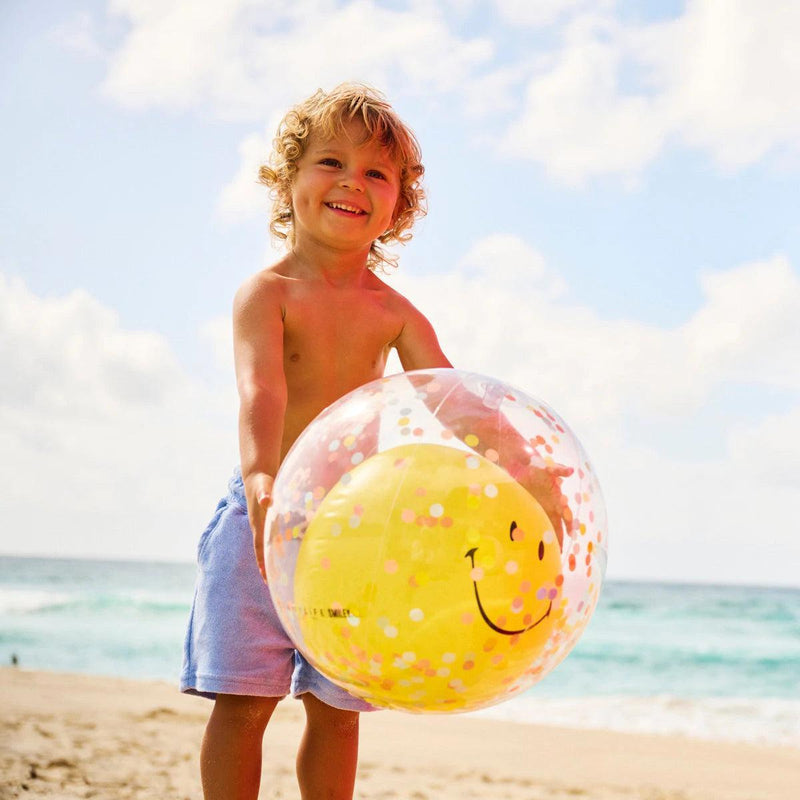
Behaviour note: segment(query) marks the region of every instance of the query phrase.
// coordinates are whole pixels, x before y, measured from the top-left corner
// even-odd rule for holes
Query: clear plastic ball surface
[[[500,381],[450,368],[402,373],[374,381],[350,393],[321,413],[299,437],[280,468],[266,525],[268,582],[281,622],[298,649],[324,676],[375,706],[424,713],[467,711],[493,705],[524,691],[556,667],[574,645],[594,612],[605,573],[608,540],[605,509],[597,478],[585,452],[564,421],[546,404]]]

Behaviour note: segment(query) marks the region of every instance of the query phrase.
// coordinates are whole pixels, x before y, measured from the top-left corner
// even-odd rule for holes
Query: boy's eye
[[[328,166],[339,167],[341,166],[341,162],[337,159],[330,157],[321,159],[320,164]]]
[[[368,171],[367,176],[377,178],[381,180],[386,180],[386,176],[381,171],[372,169]]]

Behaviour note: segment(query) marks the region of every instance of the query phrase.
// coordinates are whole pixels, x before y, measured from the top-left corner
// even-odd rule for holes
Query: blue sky
[[[430,209],[389,280],[429,315],[455,364],[509,380],[553,405],[580,435],[603,481],[611,521],[610,577],[797,584],[800,553],[793,514],[800,504],[800,188],[800,112],[794,98],[800,72],[794,53],[800,10],[795,4],[752,4],[744,0],[636,3],[595,0],[400,2],[301,0],[288,6],[263,0],[185,2],[133,0],[32,4],[10,0],[0,8],[0,166],[4,175],[0,224],[0,408],[4,474],[2,552],[192,559],[196,540],[236,458],[235,409],[228,317],[232,294],[244,278],[276,257],[266,230],[267,199],[253,177],[281,114],[291,102],[348,78],[379,86],[417,133],[423,148]]]

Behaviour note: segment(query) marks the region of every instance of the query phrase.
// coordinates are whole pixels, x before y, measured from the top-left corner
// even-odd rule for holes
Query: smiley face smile
[[[480,596],[477,581],[473,580],[474,593],[477,605],[484,622],[493,630],[501,635],[510,636],[518,635],[531,630],[540,624],[550,616],[552,609],[552,600],[549,601],[547,609],[540,618],[523,628],[517,629],[508,629],[501,627],[492,621],[487,614],[483,606]],[[479,548],[473,547],[463,556],[470,559],[472,569],[475,569],[475,554]],[[514,532],[517,528],[516,522],[512,521],[509,534],[513,542],[514,539]],[[539,558],[542,559],[543,555],[543,543],[540,543],[539,552]]]

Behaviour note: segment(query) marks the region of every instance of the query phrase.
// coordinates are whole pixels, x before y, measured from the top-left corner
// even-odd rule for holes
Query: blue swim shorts
[[[312,667],[294,647],[281,625],[267,587],[256,566],[241,474],[238,468],[230,480],[228,494],[220,502],[198,545],[198,565],[194,599],[186,634],[181,684],[181,692],[214,698],[218,693],[268,697],[297,696],[309,692],[330,706],[346,710],[360,711],[373,710],[372,706],[333,684]]]

